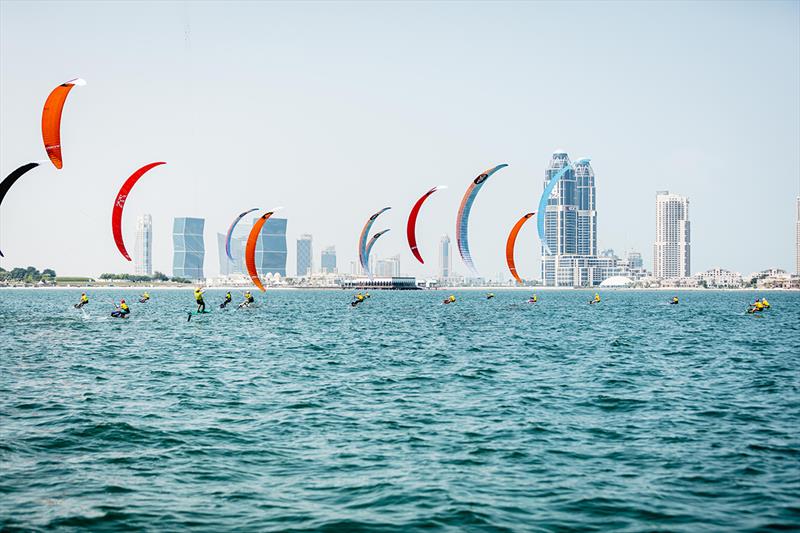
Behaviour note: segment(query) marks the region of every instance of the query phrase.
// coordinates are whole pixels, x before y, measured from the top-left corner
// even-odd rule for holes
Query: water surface
[[[214,309],[224,291],[206,293],[211,313],[186,320],[193,301],[191,291],[152,290],[149,304],[134,304],[130,320],[110,319],[111,297],[135,300],[135,290],[93,291],[85,314],[72,308],[80,290],[1,290],[0,295],[0,529],[229,530],[290,531],[517,531],[610,530],[731,531],[800,528],[800,293],[765,293],[774,308],[761,316],[745,315],[748,292],[684,292],[679,306],[667,305],[671,292],[607,291],[600,306],[585,305],[592,293],[581,291],[541,291],[538,305],[524,304],[528,293],[498,290],[493,301],[474,291],[456,292],[456,305],[440,305],[445,292],[375,292],[363,306],[349,308],[349,293],[338,291],[276,291],[256,295],[261,307],[239,312]]]

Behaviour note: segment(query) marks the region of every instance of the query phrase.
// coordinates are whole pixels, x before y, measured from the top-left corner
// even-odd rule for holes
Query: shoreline
[[[422,289],[422,292],[431,291],[476,291],[485,292],[518,291],[531,292],[544,291],[592,291],[596,292],[619,291],[703,292],[723,291],[728,292],[744,292],[783,291],[787,292],[800,291],[800,289],[784,288],[756,288],[752,287],[740,288],[667,287],[629,288],[597,287],[553,287],[534,286],[513,287],[479,286],[461,287],[446,286],[427,289]],[[198,285],[192,284],[188,284],[184,286],[164,285],[131,285],[109,286],[80,285],[70,286],[30,286],[26,287],[0,286],[0,290],[68,290],[72,291],[113,290],[140,290],[144,291],[167,290],[183,290],[192,291]],[[349,289],[333,286],[328,287],[268,287],[266,292],[275,291],[354,291],[358,289]],[[223,285],[210,287],[202,286],[206,290],[236,290],[243,291],[256,289],[251,286],[236,286]],[[391,292],[421,292],[417,291],[391,290]],[[374,292],[384,291],[388,289],[368,289]]]

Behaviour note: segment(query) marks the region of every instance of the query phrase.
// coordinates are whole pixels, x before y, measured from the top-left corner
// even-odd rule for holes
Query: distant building
[[[296,248],[296,275],[299,277],[312,275],[313,270],[313,255],[312,236],[308,234],[304,234],[297,239]]]
[[[329,246],[324,249],[321,253],[321,260],[320,264],[322,273],[337,273],[337,266],[336,253],[335,246]]]
[[[286,233],[287,223],[287,219],[271,217],[264,224],[258,236],[255,253],[255,259],[256,267],[260,275],[265,276],[269,274],[278,274],[282,277],[286,277],[287,247]],[[254,218],[248,229],[248,235],[253,224],[257,219]]]
[[[798,196],[796,200],[796,260],[795,273],[800,275],[800,196]]]
[[[627,259],[628,267],[632,269],[643,269],[643,261],[641,253],[636,251],[629,251],[627,254]]]
[[[386,259],[376,260],[375,267],[375,275],[379,277],[392,277],[396,278],[400,277],[400,256],[397,255]]]
[[[443,235],[440,240],[439,247],[439,265],[438,278],[442,280],[450,278],[452,275],[452,266],[451,243],[450,239],[448,235]]]
[[[203,269],[204,263],[204,219],[200,218],[181,217],[174,219],[173,228],[173,276],[196,280],[204,279]]]
[[[152,261],[152,216],[148,213],[137,218],[135,247],[134,250],[135,274],[149,276],[153,274]]]
[[[675,278],[688,278],[690,274],[690,237],[689,204],[688,198],[675,194],[671,194],[667,191],[658,191],[656,199],[656,237],[654,245],[654,263],[653,272],[655,277],[668,279]]]
[[[720,268],[714,268],[698,274],[694,276],[700,285],[704,285],[709,288],[738,288],[742,286],[743,281],[740,273],[730,271]]]
[[[228,257],[226,249],[226,234],[217,233],[217,237],[219,261],[220,275],[225,276],[229,276],[237,274],[243,274],[247,271],[244,262],[244,253],[246,242],[246,236],[242,236],[238,237],[234,234],[231,238],[230,245],[231,253],[233,260]]]
[[[598,256],[597,239],[597,216],[594,172],[588,160],[580,160],[573,165],[565,151],[555,151],[545,172],[544,187],[567,166],[547,202],[544,214],[545,241],[542,245],[542,281],[545,286],[562,286],[575,287],[599,285],[604,279],[617,274],[617,259],[612,250],[608,251],[610,255]]]

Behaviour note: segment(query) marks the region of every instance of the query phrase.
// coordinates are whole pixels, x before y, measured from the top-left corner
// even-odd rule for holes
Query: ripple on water
[[[361,307],[350,309],[343,291],[273,291],[259,297],[261,306],[246,313],[217,311],[186,321],[192,291],[154,291],[148,305],[135,305],[129,321],[110,320],[105,299],[134,296],[134,291],[99,292],[84,314],[70,308],[79,291],[0,291],[0,529],[235,530],[284,531],[488,531],[625,530],[716,531],[800,528],[800,436],[800,380],[796,356],[800,351],[800,293],[771,293],[772,311],[758,318],[742,313],[749,296],[723,292],[680,292],[682,306],[668,306],[661,292],[609,291],[600,306],[586,306],[589,292],[545,291],[536,306],[526,305],[524,292],[498,290],[494,300],[463,290],[454,306],[441,306],[438,292],[377,293]],[[30,310],[64,309],[46,318]],[[211,290],[208,300],[222,299],[222,292]]]

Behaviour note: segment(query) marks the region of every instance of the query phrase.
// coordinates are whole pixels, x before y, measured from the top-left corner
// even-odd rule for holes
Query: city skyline
[[[146,176],[127,200],[128,210],[153,214],[153,270],[170,270],[171,222],[178,213],[205,218],[208,242],[246,207],[284,205],[294,225],[286,237],[295,240],[303,231],[336,246],[343,265],[356,257],[355,238],[365,216],[385,205],[393,205],[384,222],[393,229],[381,244],[384,254],[400,253],[404,271],[420,277],[436,277],[436,262],[415,263],[403,240],[402,220],[417,197],[437,182],[451,186],[426,205],[417,230],[423,257],[434,253],[440,234],[451,233],[460,190],[484,168],[504,161],[510,164],[482,193],[471,219],[471,249],[481,275],[488,277],[504,269],[503,237],[541,191],[541,171],[557,147],[577,157],[587,155],[604,183],[596,201],[603,209],[597,225],[598,247],[641,250],[646,264],[652,264],[653,192],[663,189],[678,190],[693,200],[693,268],[700,271],[720,265],[743,273],[777,266],[791,271],[795,261],[792,235],[798,182],[794,169],[800,168],[800,66],[797,3],[703,4],[435,4],[415,7],[398,4],[349,6],[267,3],[237,4],[225,10],[205,3],[113,4],[53,3],[52,17],[40,18],[37,4],[6,1],[0,4],[0,168],[3,176],[23,162],[43,157],[39,127],[43,101],[54,85],[80,74],[89,84],[71,93],[62,124],[65,168],[37,167],[10,192],[0,214],[0,242],[8,253],[1,266],[51,265],[66,276],[133,271],[134,267],[114,252],[107,216],[121,180],[146,161],[168,161],[158,175]],[[519,272],[540,273],[537,238],[527,229],[520,233]],[[28,215],[33,200],[44,212],[64,211],[58,226]],[[567,66],[558,84],[545,82],[555,60]],[[264,33],[256,20],[285,20],[275,32]],[[495,79],[469,84],[481,70],[502,73]],[[761,215],[757,226],[739,214],[757,206]],[[358,203],[343,208],[345,191],[359,191]],[[123,219],[125,237],[134,238],[135,217]],[[581,28],[572,39],[563,39],[563,26]],[[312,29],[306,39],[289,30],[296,26]],[[204,269],[214,273],[217,260],[209,253]],[[42,69],[38,58],[48,56],[53,69]],[[296,260],[291,252],[287,268],[293,272]],[[141,26],[148,27],[148,39],[140,40]],[[551,52],[553,41],[562,43],[557,55]],[[132,56],[129,42],[141,42]],[[145,84],[136,70],[149,73]],[[769,175],[770,187],[759,185]]]

